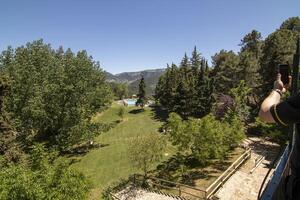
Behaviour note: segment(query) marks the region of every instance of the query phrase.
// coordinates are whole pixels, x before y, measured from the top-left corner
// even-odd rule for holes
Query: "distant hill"
[[[136,94],[138,91],[138,86],[141,76],[145,76],[144,77],[146,85],[146,90],[147,96],[152,96],[154,93],[155,88],[157,83],[160,76],[164,73],[165,69],[154,69],[150,70],[147,70],[135,72],[125,72],[117,74],[114,75],[108,72],[105,72],[106,77],[107,81],[112,82],[126,83],[128,84],[129,94]]]

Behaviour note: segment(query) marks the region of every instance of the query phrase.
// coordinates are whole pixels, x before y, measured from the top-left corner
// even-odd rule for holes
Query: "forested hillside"
[[[154,95],[156,85],[160,76],[164,73],[165,69],[154,69],[152,70],[147,70],[136,72],[125,72],[118,74],[114,75],[110,73],[106,72],[105,73],[106,77],[109,82],[119,83],[126,84],[128,88],[128,95],[137,94],[138,90],[138,85],[141,78],[143,76],[145,81],[146,87],[146,93],[148,97],[152,97],[152,95]]]

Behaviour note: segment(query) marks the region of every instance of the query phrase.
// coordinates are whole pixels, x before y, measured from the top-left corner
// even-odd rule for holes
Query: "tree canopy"
[[[5,104],[7,111],[11,113],[13,119],[18,130],[25,138],[30,135],[37,139],[47,141],[63,150],[84,139],[89,131],[88,127],[90,115],[98,111],[102,110],[111,103],[111,92],[109,86],[106,84],[104,75],[98,63],[94,61],[88,56],[86,51],[79,51],[76,55],[68,48],[65,52],[62,47],[56,50],[52,49],[50,45],[44,44],[42,40],[38,40],[15,49],[9,48],[3,52],[0,58],[0,66],[1,70],[11,81],[10,91],[6,98]]]

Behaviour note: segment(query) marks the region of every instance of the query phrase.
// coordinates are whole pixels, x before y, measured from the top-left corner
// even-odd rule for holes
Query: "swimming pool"
[[[135,106],[137,100],[135,99],[125,99],[124,101],[130,106]]]

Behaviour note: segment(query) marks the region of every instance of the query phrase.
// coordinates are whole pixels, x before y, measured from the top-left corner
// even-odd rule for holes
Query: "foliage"
[[[276,31],[268,36],[265,40],[263,50],[263,55],[261,58],[261,65],[260,72],[262,79],[262,85],[261,89],[263,94],[265,94],[272,88],[277,72],[277,66],[280,64],[291,64],[293,61],[293,55],[296,49],[296,39],[299,32],[286,29],[282,29]]]
[[[116,99],[120,100],[124,98],[128,97],[128,85],[124,83],[121,83],[111,82],[110,85],[111,88],[115,98]]]
[[[211,114],[207,115],[200,119],[194,119],[182,120],[178,114],[171,113],[168,121],[167,128],[170,138],[174,145],[178,146],[180,152],[187,155],[191,155],[196,158],[203,165],[207,163],[209,159],[216,158],[221,158],[226,155],[227,151],[232,148],[237,146],[244,137],[244,127],[242,122],[236,117],[233,118],[230,123],[224,120],[222,121],[218,120]]]
[[[261,35],[258,31],[254,30],[253,29],[250,33],[246,34],[242,40],[240,45],[241,47],[241,51],[239,54],[239,68],[241,68],[240,77],[241,80],[244,80],[247,86],[252,88],[256,88],[260,85],[261,77],[259,73],[260,64],[260,60],[262,55],[262,49],[263,43]]]
[[[84,156],[79,158],[81,159],[72,165],[73,168],[87,172],[90,176],[94,184],[94,188],[91,192],[92,194],[92,198],[98,199],[100,196],[103,189],[122,178],[126,178],[131,174],[142,172],[138,168],[134,167],[129,155],[129,147],[133,145],[133,138],[140,137],[147,135],[150,137],[154,135],[160,135],[159,130],[163,122],[154,118],[155,114],[152,108],[146,107],[144,111],[136,113],[130,112],[138,108],[132,107],[126,107],[126,121],[120,123],[115,127],[95,138],[95,143],[100,143],[106,146],[102,148],[95,149]],[[118,113],[120,105],[113,103],[111,107],[98,116],[96,121],[103,123],[108,124],[120,119]],[[164,153],[167,153],[172,156],[176,149],[169,143],[167,143],[167,147]],[[153,164],[151,167],[155,168],[155,164],[159,164],[160,161]],[[169,158],[169,156],[164,156],[164,158]],[[78,159],[77,155],[74,159]]]
[[[216,118],[220,120],[224,118],[229,109],[233,109],[234,103],[234,98],[228,95],[221,94],[217,99],[215,104],[214,106],[214,110],[213,112]]]
[[[34,200],[59,199],[63,200],[74,199],[86,199],[89,188],[89,183],[83,174],[82,174],[70,169],[66,163],[62,162],[57,164],[53,163],[52,155],[47,154],[42,145],[37,145],[32,148],[29,160],[27,166],[26,164],[2,166],[2,169],[0,173],[0,199],[23,199]]]
[[[139,84],[139,90],[137,95],[138,99],[137,98],[136,104],[137,106],[141,106],[143,108],[145,106],[146,102],[146,94],[145,89],[146,87],[143,75],[142,77]]]
[[[36,137],[56,145],[61,149],[65,149],[82,140],[85,134],[91,134],[87,128],[91,114],[103,109],[111,102],[111,94],[110,89],[106,83],[104,75],[98,63],[94,62],[91,57],[87,55],[86,51],[80,51],[75,55],[69,48],[66,52],[61,48],[55,50],[49,45],[44,44],[42,40],[38,40],[15,49],[9,48],[2,53],[0,60],[1,69],[11,80],[11,90],[7,98],[6,105],[7,109],[11,114],[19,131],[25,137],[30,134],[34,133]]]
[[[298,29],[296,30],[300,32],[299,27],[300,27],[300,19],[297,15],[297,17],[291,17],[286,20],[281,24],[280,29],[295,30],[295,28],[299,28]]]
[[[151,134],[153,135],[141,136],[134,138],[128,150],[129,154],[129,157],[134,167],[135,167],[142,170],[145,176],[146,176],[149,169],[153,163],[158,161],[162,158],[163,152],[166,146],[166,142],[163,136],[155,135],[157,134]]]
[[[17,142],[17,133],[12,125],[12,123],[9,114],[7,113],[4,101],[6,100],[5,97],[9,91],[10,89],[10,82],[8,78],[2,74],[0,76],[0,155],[4,155],[3,156],[6,162],[13,162],[17,163],[22,161],[23,153],[19,146]]]
[[[216,93],[228,94],[229,90],[234,87],[236,86],[240,79],[241,70],[239,67],[239,56],[234,53],[233,51],[229,51],[221,50],[220,52],[216,54],[212,57],[213,69],[213,73],[215,80],[215,87]]]
[[[190,116],[203,116],[209,113],[214,99],[212,95],[214,89],[213,82],[213,78],[210,77],[210,73],[208,65],[206,60],[200,54],[195,47],[192,53],[192,57],[190,58],[185,54],[178,68],[174,63],[170,67],[168,66],[165,73],[160,78],[156,87],[155,94],[155,100],[159,103],[164,107],[170,112],[175,112],[179,114],[184,118],[188,118]]]
[[[235,116],[243,122],[245,123],[248,119],[249,121],[250,113],[250,108],[248,105],[248,97],[252,89],[246,86],[246,84],[244,80],[241,80],[237,87],[231,89],[229,93],[233,98],[234,99],[234,103],[232,107],[231,106],[226,114],[225,119],[226,120],[230,123],[233,116]]]
[[[271,139],[275,142],[279,144],[285,144],[288,139],[290,129],[286,127],[278,127],[278,125],[274,124],[266,123],[260,120],[259,117],[255,117],[255,122],[252,128],[252,131],[256,133],[265,137],[269,137]]]
[[[118,115],[121,119],[123,119],[125,114],[125,108],[123,106],[119,108]]]

